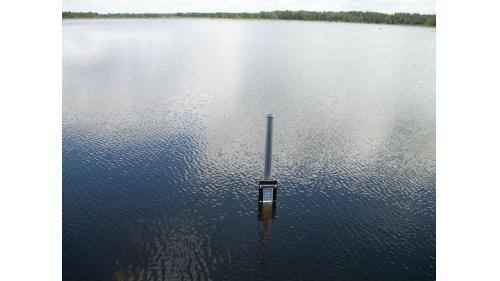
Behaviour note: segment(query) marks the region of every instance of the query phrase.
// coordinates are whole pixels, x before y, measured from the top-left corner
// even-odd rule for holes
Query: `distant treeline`
[[[320,21],[331,21],[346,22],[365,23],[388,24],[400,24],[411,25],[436,26],[436,15],[409,13],[402,13],[388,14],[373,12],[360,12],[356,11],[340,12],[293,11],[287,11],[278,11],[251,13],[192,13],[116,13],[100,14],[92,12],[62,12],[62,19],[69,18],[174,18],[178,17],[195,18],[220,18],[243,19],[268,19],[291,20]]]

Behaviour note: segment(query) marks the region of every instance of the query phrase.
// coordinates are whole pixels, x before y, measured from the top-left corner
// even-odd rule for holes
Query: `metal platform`
[[[273,179],[271,180],[260,180],[259,183],[260,187],[262,185],[277,185],[278,183],[278,181]]]

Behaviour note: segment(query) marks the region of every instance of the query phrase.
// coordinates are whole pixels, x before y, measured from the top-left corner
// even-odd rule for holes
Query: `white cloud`
[[[435,0],[238,0],[139,0],[63,0],[63,10],[80,11],[91,11],[103,13],[114,12],[128,12],[132,13],[151,12],[188,12],[192,11],[201,12],[214,12],[218,11],[227,12],[251,12],[281,10],[304,10],[327,11],[348,11],[352,10],[363,11],[373,11],[389,13],[400,12],[435,13]]]

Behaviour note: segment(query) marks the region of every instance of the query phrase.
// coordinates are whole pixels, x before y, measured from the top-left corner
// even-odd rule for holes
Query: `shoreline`
[[[319,22],[352,23],[358,23],[382,25],[392,25],[409,26],[436,27],[436,15],[427,15],[403,13],[387,14],[371,12],[358,12],[354,11],[348,12],[333,12],[285,11],[264,12],[254,13],[142,13],[138,14],[122,13],[114,13],[102,14],[90,12],[62,12],[62,20],[75,19],[185,19],[202,19],[257,20],[294,21]]]
[[[175,16],[171,17],[99,17],[93,18],[89,17],[71,18],[62,18],[63,21],[74,20],[168,20],[173,19],[171,20],[187,19],[194,20],[198,19],[203,20],[230,20],[235,21],[239,20],[246,21],[268,21],[287,22],[291,22],[330,23],[353,24],[364,24],[380,26],[385,26],[383,25],[391,26],[414,27],[432,28],[436,29],[436,26],[425,25],[405,24],[378,23],[362,22],[331,21],[325,20],[309,20],[287,19],[277,19],[255,18],[228,18],[206,17],[182,17]]]

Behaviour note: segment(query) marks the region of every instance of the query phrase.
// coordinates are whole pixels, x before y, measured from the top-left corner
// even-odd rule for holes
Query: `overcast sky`
[[[372,11],[389,13],[400,12],[405,12],[428,13],[435,14],[435,0],[63,0],[63,11],[92,11],[101,13],[116,12],[127,12],[131,13],[154,12],[214,12],[218,11],[227,12],[251,12],[281,10],[303,10],[326,11],[348,11],[352,10],[363,11]]]

